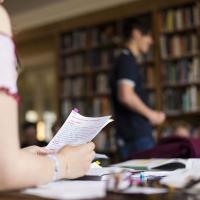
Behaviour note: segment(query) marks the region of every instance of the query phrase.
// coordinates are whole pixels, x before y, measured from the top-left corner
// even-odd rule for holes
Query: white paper
[[[121,168],[115,167],[102,167],[98,168],[90,168],[86,175],[91,176],[102,176],[111,174],[117,171],[118,169],[118,171],[122,169]]]
[[[53,182],[46,185],[43,185],[36,188],[31,188],[23,190],[22,193],[46,198],[55,199],[86,199],[101,198],[105,197],[106,193],[106,186],[104,181],[60,181],[56,182]]]
[[[99,117],[95,118],[91,117],[85,117],[81,115],[75,111],[72,111],[67,119],[63,125],[54,137],[47,146],[46,148],[49,149],[54,150],[58,150],[64,146],[65,145],[77,145],[84,144],[91,141],[106,125],[112,121],[111,116]]]
[[[176,170],[170,174],[170,175],[163,178],[160,182],[162,184],[167,185],[171,187],[178,188],[184,188],[190,181],[195,180],[199,180],[200,178],[200,172],[199,174],[200,169],[198,166],[197,168],[189,169],[180,169]]]
[[[167,191],[167,189],[160,188],[144,187],[135,187],[137,186],[133,187],[135,186],[128,188],[128,189],[123,191],[122,193],[129,194],[146,194],[148,195],[153,194],[157,194],[166,193]]]
[[[109,159],[109,157],[108,156],[104,154],[100,154],[96,153],[95,158],[96,159]]]

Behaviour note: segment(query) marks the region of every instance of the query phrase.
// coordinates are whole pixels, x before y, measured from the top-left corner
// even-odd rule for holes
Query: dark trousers
[[[126,160],[128,159],[135,153],[146,150],[153,148],[155,146],[155,142],[152,136],[145,136],[147,137],[142,137],[137,139],[131,140],[133,141],[125,142],[126,141],[119,142],[120,138],[117,143],[118,148],[118,152],[120,157],[122,160]]]

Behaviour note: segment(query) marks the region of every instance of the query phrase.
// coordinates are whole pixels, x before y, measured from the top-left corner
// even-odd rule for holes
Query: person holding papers
[[[143,78],[140,69],[138,60],[145,54],[149,51],[150,47],[153,43],[153,39],[149,30],[148,24],[141,19],[139,20],[135,20],[129,23],[125,28],[124,34],[125,42],[125,47],[116,61],[115,65],[114,65],[111,77],[111,94],[113,105],[114,110],[117,133],[117,142],[120,155],[122,159],[128,159],[128,157],[136,152],[152,148],[154,145],[154,140],[152,136],[152,125],[158,125],[162,123],[165,119],[165,115],[163,112],[152,110],[148,105],[147,98],[143,88]]]
[[[95,155],[94,148],[94,144],[90,142],[86,144],[75,146],[65,146],[55,154],[47,155],[52,152],[43,148],[40,148],[36,146],[24,149],[20,149],[18,134],[18,124],[17,114],[19,98],[17,92],[16,80],[17,78],[16,67],[15,46],[13,42],[9,16],[1,4],[3,0],[0,0],[0,153],[0,190],[15,189],[39,185],[58,179],[65,178],[73,179],[84,175],[88,170]]]

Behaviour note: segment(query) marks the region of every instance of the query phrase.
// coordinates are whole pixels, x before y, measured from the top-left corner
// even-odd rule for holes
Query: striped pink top
[[[2,92],[18,100],[17,82],[16,62],[15,47],[13,40],[8,36],[1,34],[0,35],[0,92]]]

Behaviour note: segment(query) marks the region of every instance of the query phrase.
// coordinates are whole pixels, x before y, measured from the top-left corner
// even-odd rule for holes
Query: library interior
[[[157,200],[163,198],[167,200],[185,200],[200,198],[200,0],[54,0],[22,0],[18,1],[10,0],[0,0],[0,152],[0,199],[101,199],[108,200],[117,199],[122,200],[126,199]]]

